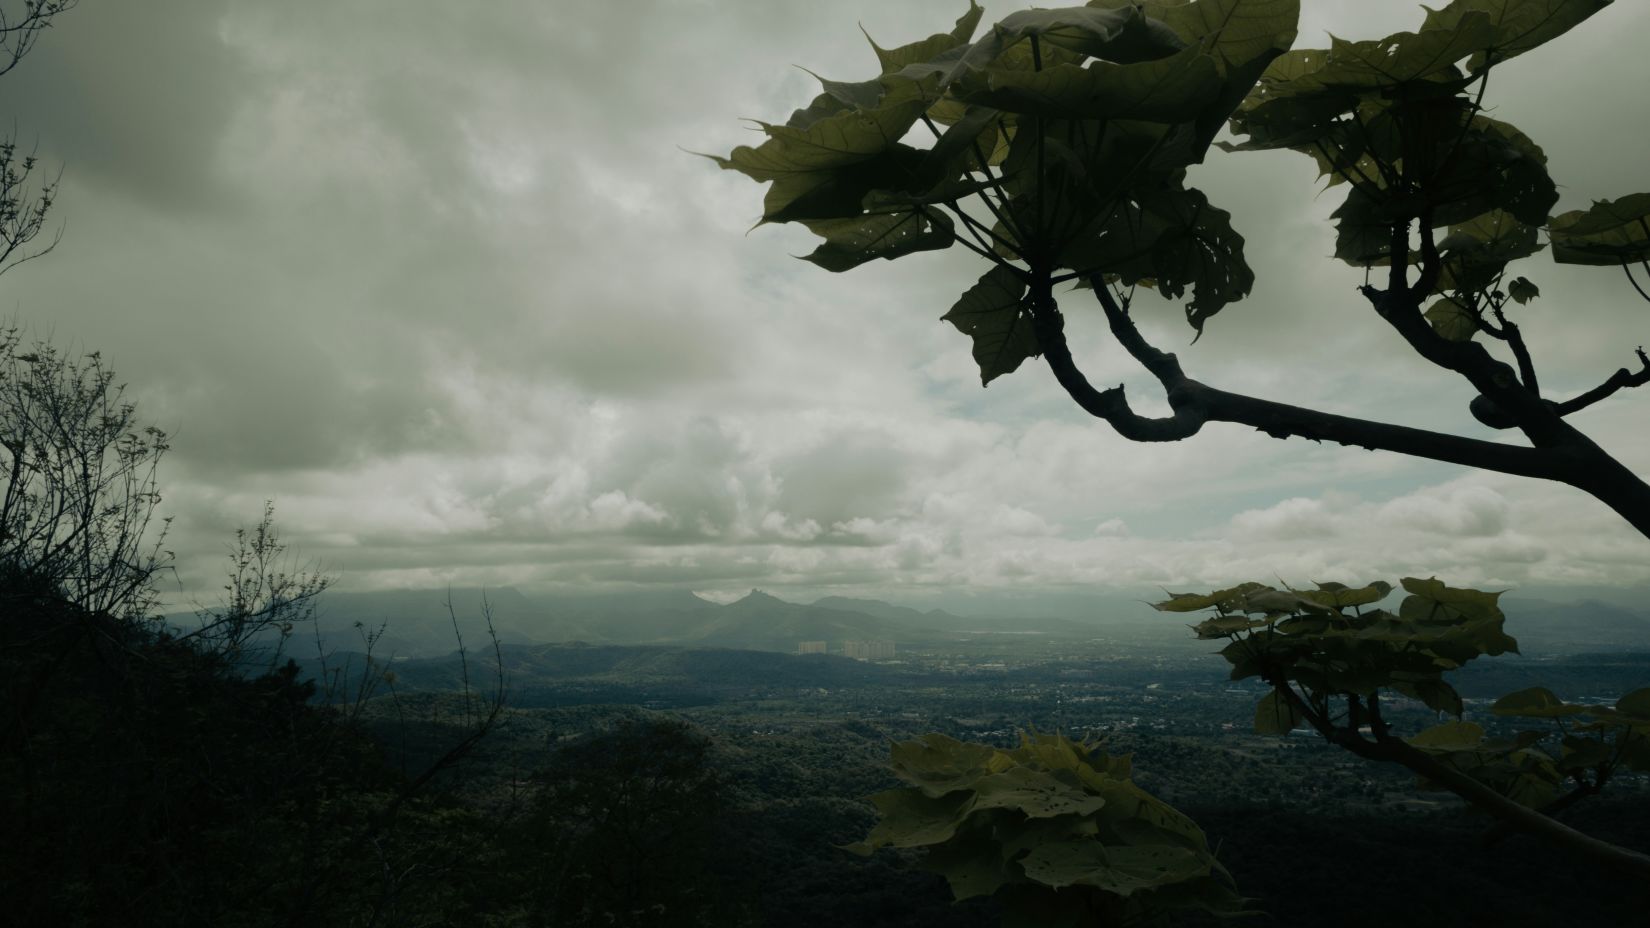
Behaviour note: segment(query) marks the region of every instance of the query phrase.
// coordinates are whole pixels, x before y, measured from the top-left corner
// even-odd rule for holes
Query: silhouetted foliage
[[[0,480],[5,484],[0,506],[0,562],[10,571],[29,576],[28,585],[62,598],[84,610],[134,618],[144,616],[154,606],[153,581],[170,561],[161,545],[164,529],[152,538],[150,530],[159,498],[156,469],[168,447],[165,432],[139,423],[134,405],[96,352],[73,358],[41,340],[28,345],[16,324],[0,328]]]
[[[710,740],[682,721],[623,721],[614,730],[581,736],[561,746],[537,777],[537,794],[528,806],[525,830],[517,835],[546,873],[521,899],[535,914],[556,925],[668,926],[735,925],[749,920],[727,899],[716,864],[727,859],[729,846],[717,838],[728,800],[721,775],[710,766]]]

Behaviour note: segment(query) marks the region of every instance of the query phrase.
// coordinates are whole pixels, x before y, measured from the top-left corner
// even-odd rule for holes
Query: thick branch
[[[1191,437],[1209,420],[1247,425],[1280,439],[1292,436],[1399,453],[1521,476],[1560,480],[1564,462],[1556,453],[1332,414],[1219,390],[1186,377],[1175,355],[1161,351],[1145,340],[1126,311],[1113,299],[1102,279],[1092,281],[1115,339],[1162,384],[1174,414],[1171,418],[1146,418],[1131,411],[1120,386],[1102,391],[1093,389],[1074,362],[1064,336],[1063,323],[1051,300],[1033,312],[1034,324],[1044,356],[1062,386],[1085,411],[1110,423],[1122,436],[1139,441],[1171,441]]]
[[[1421,356],[1436,365],[1464,376],[1480,394],[1505,412],[1537,447],[1569,445],[1597,450],[1596,445],[1565,423],[1555,411],[1522,385],[1511,367],[1473,341],[1457,342],[1443,338],[1421,314],[1421,302],[1436,284],[1442,265],[1426,218],[1422,220],[1421,240],[1422,271],[1414,288],[1406,284],[1408,259],[1408,223],[1395,223],[1392,228],[1390,281],[1386,291],[1367,286],[1361,289],[1376,311]]]
[[[1601,790],[1600,784],[1583,782],[1582,784],[1540,808],[1539,812],[1543,815],[1556,818],[1560,814],[1583,799],[1598,794]],[[1482,844],[1486,847],[1491,847],[1513,834],[1517,830],[1503,819],[1490,828],[1482,837]]]
[[[1435,288],[1441,276],[1443,264],[1436,246],[1431,216],[1430,212],[1419,219],[1420,257],[1420,272],[1416,282],[1410,290],[1411,298],[1418,306]],[[1398,250],[1395,248],[1393,265],[1394,291],[1402,289],[1403,276]],[[1407,247],[1407,227],[1402,227],[1403,244]],[[1401,259],[1407,261],[1407,254]],[[1401,233],[1395,231],[1395,236]]]
[[[1440,785],[1514,829],[1542,838],[1594,862],[1645,881],[1650,881],[1650,855],[1593,838],[1539,812],[1512,801],[1480,782],[1386,732],[1383,725],[1372,741],[1359,736],[1353,719],[1346,728],[1334,726],[1324,719],[1307,714],[1308,708],[1290,687],[1274,685],[1274,689],[1293,705],[1328,740],[1365,759],[1400,764],[1428,780]],[[1357,707],[1354,698],[1349,705]]]
[[[1499,337],[1508,343],[1518,361],[1521,378],[1524,386],[1532,394],[1539,397],[1539,384],[1532,357],[1517,325],[1506,318],[1500,306],[1495,306],[1492,311],[1500,324]]]
[[[1510,367],[1490,357],[1481,344],[1447,342],[1437,335],[1411,303],[1408,311],[1425,331],[1425,338],[1447,346],[1472,350],[1463,365],[1495,371],[1497,397],[1511,393],[1528,403],[1541,406],[1543,416],[1556,425],[1551,443],[1528,448],[1337,415],[1218,390],[1186,377],[1175,357],[1152,346],[1139,334],[1127,312],[1112,299],[1103,277],[1090,279],[1116,339],[1161,382],[1174,415],[1167,419],[1138,416],[1128,405],[1121,386],[1103,391],[1094,389],[1076,366],[1064,337],[1063,322],[1045,278],[1032,280],[1034,292],[1028,303],[1039,344],[1058,381],[1085,411],[1108,422],[1122,436],[1139,441],[1171,441],[1191,437],[1209,420],[1248,425],[1280,439],[1295,436],[1387,451],[1501,473],[1554,480],[1580,489],[1607,505],[1642,534],[1650,539],[1650,485],[1561,418],[1556,405],[1533,396],[1518,383]],[[1367,289],[1379,309],[1389,295]],[[1408,322],[1394,323],[1402,330]]]
[[[1106,421],[1123,437],[1140,442],[1175,441],[1195,435],[1207,420],[1199,411],[1186,404],[1176,405],[1172,418],[1151,418],[1138,415],[1129,407],[1122,385],[1102,391],[1094,388],[1075,364],[1063,333],[1063,319],[1051,299],[1040,304],[1034,301],[1032,315],[1034,330],[1045,359],[1061,385],[1079,406],[1091,415]]]
[[[1482,783],[1400,740],[1383,739],[1376,747],[1377,759],[1400,764],[1433,782],[1437,783],[1513,828],[1541,838],[1618,872],[1635,876],[1641,881],[1650,883],[1650,855],[1597,839],[1571,828],[1555,819],[1506,798]]]

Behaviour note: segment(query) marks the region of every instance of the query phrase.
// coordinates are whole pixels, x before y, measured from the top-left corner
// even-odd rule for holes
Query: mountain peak
[[[774,596],[758,589],[753,588],[748,594],[729,605],[769,605],[786,602]]]

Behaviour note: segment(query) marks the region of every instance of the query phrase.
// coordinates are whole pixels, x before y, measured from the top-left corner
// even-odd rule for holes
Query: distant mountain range
[[[683,706],[717,702],[731,694],[766,689],[793,692],[800,689],[838,689],[913,682],[923,675],[904,667],[863,662],[830,655],[796,655],[749,649],[631,645],[552,644],[502,647],[501,651],[512,707],[529,708],[540,705],[623,704]],[[464,670],[449,656],[406,660],[394,664],[398,685],[406,690],[453,691],[462,688]]]
[[[467,648],[490,646],[482,616],[483,600],[491,607],[493,625],[502,643],[516,645],[579,642],[595,645],[661,645],[795,652],[802,641],[824,641],[833,654],[848,640],[894,641],[896,646],[941,641],[968,633],[1034,633],[1056,637],[1089,638],[1097,635],[1173,645],[1189,640],[1183,624],[1130,601],[1098,609],[1092,618],[963,617],[940,609],[923,611],[874,599],[828,596],[803,605],[755,590],[735,602],[720,605],[683,589],[579,595],[529,595],[508,587],[493,589],[407,590],[356,593],[328,592],[321,600],[318,627],[328,648],[360,651],[363,632],[381,633],[377,653],[417,658],[446,655],[456,649],[454,623]],[[1593,599],[1567,603],[1509,595],[1502,603],[1509,617],[1508,628],[1527,654],[1571,654],[1615,648],[1650,651],[1650,613]]]
[[[706,647],[795,652],[802,641],[826,642],[829,652],[840,653],[844,641],[894,641],[896,645],[948,639],[960,634],[1023,633],[1084,637],[1126,626],[1145,636],[1175,638],[1181,632],[1178,623],[1152,623],[1149,611],[1125,619],[1098,617],[1088,622],[1066,618],[964,617],[939,609],[924,611],[872,599],[828,596],[806,604],[787,601],[756,589],[733,603],[719,604],[682,590],[573,595],[562,594],[531,596],[509,587],[484,590],[473,588],[326,593],[319,604],[318,627],[328,647],[361,651],[364,633],[377,634],[376,651],[403,657],[435,657],[456,650],[455,627],[468,649],[488,642],[482,611],[483,601],[490,607],[494,629],[504,644],[564,643]]]
[[[825,641],[831,651],[839,651],[844,640],[891,640],[896,642],[944,635],[944,626],[966,622],[944,613],[928,614],[878,601],[831,598],[811,604],[792,603],[757,590],[732,603],[718,604],[683,591],[590,595],[527,597],[512,588],[484,591],[473,589],[326,594],[321,606],[318,626],[331,645],[359,650],[361,629],[383,631],[378,646],[383,652],[412,657],[438,656],[455,650],[454,619],[467,648],[487,640],[481,605],[486,597],[500,641],[507,644],[582,642],[590,644],[667,645],[795,652],[802,641]]]
[[[1650,652],[1650,614],[1592,599],[1575,602],[1562,602],[1506,596],[1500,604],[1507,615],[1506,631],[1519,641],[1521,652],[1528,654],[1574,654],[1613,648]]]

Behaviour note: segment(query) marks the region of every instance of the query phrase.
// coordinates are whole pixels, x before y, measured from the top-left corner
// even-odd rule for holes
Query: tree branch
[[[1250,426],[1280,440],[1291,436],[1388,451],[1516,475],[1563,480],[1564,460],[1554,451],[1515,446],[1327,413],[1220,390],[1186,377],[1175,355],[1161,351],[1144,339],[1125,310],[1111,296],[1103,280],[1095,278],[1094,288],[1116,340],[1163,385],[1174,415],[1168,419],[1138,416],[1128,405],[1121,386],[1101,391],[1092,387],[1074,362],[1063,333],[1063,321],[1052,300],[1033,308],[1033,324],[1045,358],[1061,386],[1089,414],[1107,421],[1119,434],[1136,441],[1175,441],[1195,435],[1207,421],[1220,421]]]
[[[1436,245],[1432,223],[1432,217],[1429,211],[1418,219],[1421,263],[1417,281],[1410,291],[1412,299],[1417,305],[1429,295],[1437,285],[1442,273],[1442,261]],[[1396,254],[1394,260],[1394,268],[1399,268]],[[1407,246],[1407,228],[1404,234]]]
[[[1621,389],[1638,387],[1650,382],[1650,358],[1642,347],[1635,349],[1642,366],[1637,373],[1630,372],[1625,368],[1618,369],[1612,376],[1599,386],[1572,399],[1556,405],[1556,410],[1560,416],[1567,416],[1604,399]]]
[[[1500,305],[1493,305],[1492,311],[1500,325],[1497,337],[1507,342],[1518,362],[1523,385],[1532,394],[1539,397],[1539,385],[1532,358],[1518,326],[1506,318]]]
[[[1464,773],[1443,763],[1387,732],[1384,726],[1371,728],[1376,737],[1373,742],[1357,735],[1356,719],[1349,719],[1349,727],[1341,728],[1307,714],[1308,706],[1287,686],[1278,686],[1274,681],[1274,691],[1280,694],[1328,740],[1366,759],[1398,764],[1443,787],[1513,828],[1547,840],[1594,862],[1645,881],[1650,881],[1650,856],[1591,837],[1537,811],[1514,802]]]
[[[1377,744],[1377,759],[1397,763],[1442,786],[1513,828],[1547,840],[1594,862],[1636,877],[1641,881],[1650,881],[1650,856],[1591,837],[1539,812],[1506,798],[1484,784],[1398,739],[1392,737]]]
[[[1598,794],[1602,788],[1601,784],[1583,782],[1574,789],[1540,808],[1539,812],[1543,815],[1556,818],[1560,814],[1583,799]],[[1484,847],[1491,847],[1515,833],[1517,829],[1507,821],[1501,819],[1481,837],[1481,842]]]
[[[1421,300],[1435,287],[1442,266],[1430,228],[1430,217],[1421,218],[1421,273],[1414,288],[1407,285],[1408,222],[1394,223],[1391,229],[1391,270],[1386,291],[1366,285],[1360,289],[1376,311],[1422,357],[1467,379],[1486,401],[1499,408],[1537,447],[1552,448],[1566,446],[1586,452],[1604,454],[1591,440],[1563,422],[1553,408],[1520,384],[1511,366],[1495,358],[1481,345],[1473,341],[1454,342],[1440,336],[1420,311]]]
[[[1174,414],[1171,418],[1151,418],[1138,415],[1129,407],[1122,385],[1101,391],[1094,388],[1075,364],[1063,333],[1063,319],[1052,299],[1032,302],[1033,327],[1044,357],[1061,385],[1079,406],[1091,415],[1106,420],[1122,437],[1141,442],[1176,441],[1195,435],[1207,419],[1200,411],[1186,404],[1176,405],[1171,397]],[[1103,281],[1098,291],[1104,292]]]

